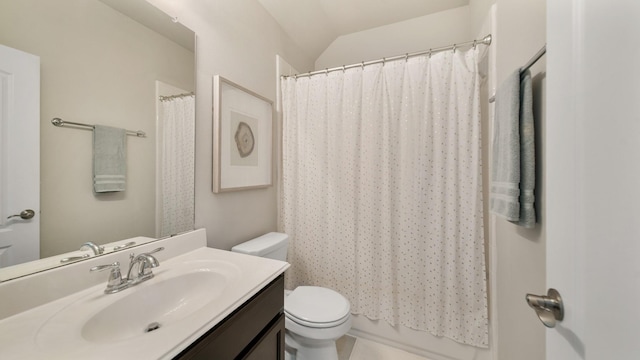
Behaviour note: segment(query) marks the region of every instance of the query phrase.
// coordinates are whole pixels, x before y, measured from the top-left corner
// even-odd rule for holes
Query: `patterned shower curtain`
[[[160,111],[160,118],[162,130],[161,140],[163,145],[162,147],[160,164],[161,168],[160,187],[162,194],[160,236],[163,237],[193,229],[194,221],[194,159],[195,119],[195,96],[185,96],[162,101]]]
[[[475,49],[451,51],[307,77],[283,79],[283,167],[280,211],[281,227],[291,238],[287,286],[312,285],[329,287],[345,295],[351,303],[353,313],[450,338],[462,343],[482,347],[488,347],[488,323],[483,228],[480,92],[481,78],[477,66],[484,49]]]

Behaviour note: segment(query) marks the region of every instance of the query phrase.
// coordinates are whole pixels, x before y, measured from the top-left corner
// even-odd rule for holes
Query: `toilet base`
[[[299,336],[288,331],[285,331],[285,360],[338,360],[337,350],[335,340],[319,340],[311,339]]]
[[[296,360],[296,353],[295,349],[285,346],[285,360]]]

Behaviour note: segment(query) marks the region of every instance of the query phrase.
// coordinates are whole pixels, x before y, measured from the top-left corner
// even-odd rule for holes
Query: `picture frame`
[[[273,185],[273,170],[274,118],[272,101],[256,93],[226,79],[219,75],[215,75],[213,81],[213,182],[212,189],[214,193],[218,193],[268,187]]]

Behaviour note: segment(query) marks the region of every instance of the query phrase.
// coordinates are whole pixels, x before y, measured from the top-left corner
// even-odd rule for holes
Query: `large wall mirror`
[[[139,243],[193,229],[193,146],[195,71],[195,34],[144,0],[21,0],[0,2],[0,44],[40,58],[40,119],[39,123],[40,163],[40,206],[35,215],[39,224],[39,263],[51,258],[49,266],[60,266],[73,261],[61,262],[60,255],[95,256],[89,247],[79,250],[84,243],[111,244],[137,237]],[[55,117],[65,121],[145,131],[146,137],[126,136],[126,191],[101,194],[93,191],[93,130],[89,127],[67,125],[58,128],[50,122]],[[41,269],[20,264],[6,263],[0,270],[0,282],[15,276],[2,276],[3,271],[23,267],[17,276]],[[181,123],[167,125],[163,118],[181,117]],[[186,168],[172,169],[168,163],[190,163]],[[190,103],[166,106],[170,101],[189,99]],[[21,226],[31,221],[15,218],[10,221]],[[181,203],[182,209],[170,208],[176,202]],[[176,174],[192,176],[175,180]],[[182,196],[182,200],[175,201],[173,196]],[[0,261],[4,250],[0,243]],[[166,191],[179,192],[169,196]],[[179,132],[181,139],[174,139]],[[191,198],[184,201],[185,194]]]

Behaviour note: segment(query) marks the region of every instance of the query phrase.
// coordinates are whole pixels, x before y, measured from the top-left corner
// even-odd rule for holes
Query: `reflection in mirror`
[[[12,252],[12,244],[6,245],[0,235],[0,267],[40,258],[48,259],[17,266],[21,270],[3,277],[12,269],[0,268],[0,281],[26,273],[83,259],[85,255],[96,256],[90,248],[79,249],[84,243],[91,242],[104,247],[106,252],[132,247],[117,248],[131,242],[142,243],[164,236],[193,229],[193,175],[195,62],[194,51],[195,35],[144,0],[22,0],[0,2],[0,44],[35,56],[40,62],[40,114],[36,121],[35,136],[40,138],[40,209],[26,203],[21,210],[34,208],[36,215],[30,220],[15,218],[0,222],[1,230],[39,223],[39,239],[33,239],[35,251],[25,256]],[[93,133],[91,127],[71,126],[56,127],[50,122],[55,117],[66,121],[144,131],[147,137],[125,136],[125,191],[98,193],[94,191]],[[1,216],[12,210],[3,205]],[[0,201],[5,202],[7,194],[0,194]],[[176,169],[173,164],[187,165]],[[19,242],[31,241],[20,237]],[[8,171],[0,169],[3,177]]]

